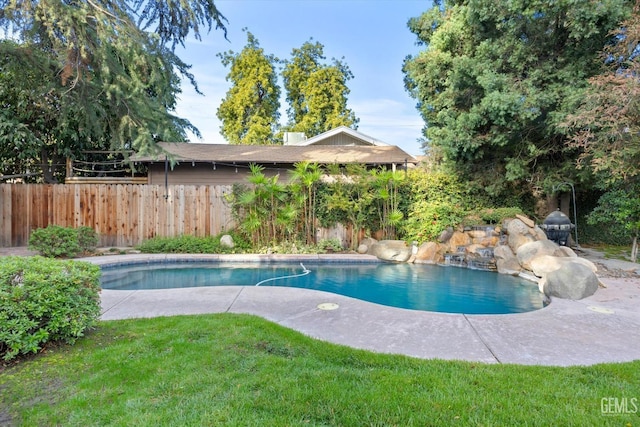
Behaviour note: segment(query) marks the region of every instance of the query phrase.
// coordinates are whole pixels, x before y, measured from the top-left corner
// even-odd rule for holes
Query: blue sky
[[[355,76],[349,83],[350,92],[348,105],[360,119],[358,131],[393,145],[397,145],[412,155],[422,154],[419,141],[423,122],[415,107],[416,102],[405,92],[401,68],[404,58],[421,50],[415,45],[416,37],[407,29],[407,21],[427,10],[432,3],[428,0],[216,0],[215,4],[227,19],[228,41],[220,30],[204,34],[201,41],[189,40],[184,49],[178,50],[178,55],[192,66],[192,71],[204,96],[197,95],[185,82],[176,113],[190,120],[202,133],[202,141],[192,137],[191,142],[226,143],[219,131],[221,126],[215,114],[230,85],[225,79],[228,72],[216,54],[231,50],[239,53],[246,43],[246,34],[241,31],[245,27],[255,36],[267,54],[272,54],[281,59],[288,59],[293,48],[297,48],[312,38],[324,45],[324,52],[328,62],[333,58],[342,59],[349,67]],[[282,125],[286,120],[286,101],[282,98]]]

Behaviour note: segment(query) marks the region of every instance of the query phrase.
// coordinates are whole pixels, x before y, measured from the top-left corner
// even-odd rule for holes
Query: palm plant
[[[388,238],[396,238],[397,228],[405,216],[399,208],[397,184],[402,179],[402,175],[394,171],[383,169],[374,169],[370,171],[372,179],[371,184],[376,203],[378,207],[377,211],[379,224],[383,235]]]
[[[291,184],[292,192],[292,196],[295,201],[302,209],[300,225],[300,232],[307,244],[311,244],[315,243],[315,234],[316,218],[315,213],[316,185],[322,176],[322,172],[318,164],[305,161],[294,164],[295,168],[292,173],[293,180]]]

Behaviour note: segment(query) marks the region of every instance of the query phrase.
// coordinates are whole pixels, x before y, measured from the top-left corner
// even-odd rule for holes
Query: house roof
[[[345,126],[340,126],[310,138],[289,145],[304,146],[322,144],[322,142],[340,134],[345,134],[356,140],[363,145],[382,146],[388,146],[388,144],[364,134]]]
[[[308,161],[312,163],[327,164],[335,163],[339,164],[354,163],[377,164],[389,164],[418,163],[415,158],[396,146],[363,146],[293,145],[237,145],[190,143],[174,143],[162,142],[157,145],[168,154],[170,159],[179,161],[232,163],[283,164],[291,164],[303,161]],[[133,155],[132,160],[139,162],[145,162],[164,161],[164,154],[157,156]]]

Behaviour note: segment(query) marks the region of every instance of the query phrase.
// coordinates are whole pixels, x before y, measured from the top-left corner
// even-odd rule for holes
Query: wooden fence
[[[224,195],[232,191],[232,186],[211,186],[171,185],[166,188],[160,185],[86,184],[49,185],[45,184],[0,184],[0,246],[27,246],[31,230],[45,227],[51,224],[70,227],[88,226],[94,228],[100,235],[100,246],[133,246],[153,236],[175,236],[186,234],[199,236],[214,235],[234,227],[230,208],[224,200]]]

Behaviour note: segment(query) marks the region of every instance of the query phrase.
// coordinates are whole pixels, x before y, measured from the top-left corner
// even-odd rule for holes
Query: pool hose
[[[294,275],[281,276],[267,279],[261,281],[255,284],[257,285],[254,286],[258,286],[266,282],[271,281],[282,279],[300,277],[307,275],[312,271],[308,270],[301,262],[300,265],[302,267],[303,271],[302,273]]]

